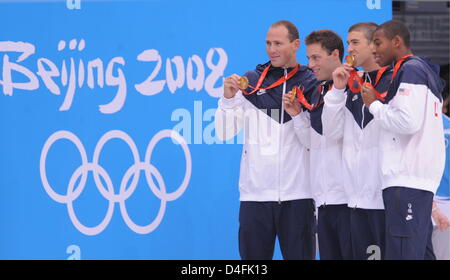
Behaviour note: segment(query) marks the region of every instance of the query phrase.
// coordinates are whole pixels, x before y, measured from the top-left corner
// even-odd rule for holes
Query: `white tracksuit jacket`
[[[240,169],[239,188],[241,201],[286,201],[300,199],[312,199],[309,176],[309,152],[300,142],[297,137],[290,117],[284,110],[282,102],[282,94],[289,91],[296,85],[303,85],[307,94],[316,87],[318,83],[309,69],[304,66],[300,66],[298,72],[284,84],[266,91],[262,90],[250,95],[244,95],[239,91],[234,98],[228,99],[224,97],[220,98],[215,116],[215,126],[218,139],[227,140],[233,137],[243,130],[244,136],[244,141]],[[263,83],[262,88],[269,86],[292,70],[292,67],[287,69],[271,67]],[[250,85],[254,87],[263,69],[269,64],[259,65],[256,69],[245,74],[249,80]]]
[[[397,186],[419,189],[436,193],[443,173],[445,162],[445,142],[442,117],[442,94],[443,83],[438,75],[439,67],[419,57],[414,56],[407,59],[403,64],[394,79],[388,93],[395,95],[385,104],[378,101],[373,102],[369,108],[375,119],[380,122],[381,129],[380,136],[382,188]]]
[[[380,139],[380,123],[372,118],[374,117],[365,106],[359,92],[354,93],[349,90],[338,90],[334,88],[324,97],[325,103],[322,116],[323,122],[323,132],[325,136],[336,141],[340,139],[343,143],[342,154],[342,171],[343,181],[348,200],[348,206],[352,208],[356,208],[377,210],[384,209],[381,186],[381,174],[379,169],[380,159],[379,143]],[[375,88],[378,92],[385,92],[389,86],[392,72],[390,69],[385,72]],[[375,83],[377,71],[368,73],[364,73],[363,79]]]
[[[326,120],[324,127],[324,134],[336,138],[343,137],[343,151],[344,173],[347,192],[349,196],[349,206],[367,209],[384,209],[382,197],[382,189],[392,186],[400,186],[425,190],[435,192],[443,172],[445,155],[441,113],[442,105],[441,95],[442,83],[431,65],[419,58],[413,57],[406,60],[391,83],[392,70],[380,82],[376,89],[382,93],[387,88],[387,96],[384,102],[376,101],[370,105],[369,114],[360,100],[361,115],[367,120],[360,120],[356,115],[355,105],[350,102],[357,103],[361,98],[335,89],[326,96],[323,116]]]
[[[295,130],[300,141],[308,148],[310,148],[310,174],[311,188],[317,208],[323,205],[332,205],[347,204],[348,200],[344,186],[342,164],[342,139],[334,139],[323,136],[323,126],[322,122],[323,104],[311,111],[304,111],[293,118]],[[313,95],[312,104],[320,104],[323,97],[331,87],[332,81],[322,82],[321,92],[316,91]]]

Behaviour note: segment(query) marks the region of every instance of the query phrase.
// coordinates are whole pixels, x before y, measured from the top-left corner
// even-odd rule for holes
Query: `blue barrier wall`
[[[234,73],[241,74],[268,60],[265,51],[265,35],[270,24],[281,19],[290,20],[298,26],[302,42],[298,55],[300,63],[307,64],[303,38],[315,29],[331,28],[345,39],[348,26],[359,21],[383,22],[391,18],[391,1],[341,0],[302,1],[288,0],[229,1],[184,0],[114,1],[0,1],[0,259],[238,259],[238,182],[241,147],[237,138],[225,144],[215,138],[213,118],[224,77]]]

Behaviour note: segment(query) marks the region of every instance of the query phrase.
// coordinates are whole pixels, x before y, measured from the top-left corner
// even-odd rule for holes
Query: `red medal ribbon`
[[[378,71],[375,83],[373,86],[369,83],[365,83],[363,84],[371,88],[374,92],[378,100],[385,101],[385,98],[387,94],[387,91],[381,93],[375,90],[374,86],[375,87],[381,78],[381,77],[386,70],[388,66],[385,66]],[[397,61],[394,67],[393,74],[391,78],[391,83],[397,74],[401,66],[406,59],[412,56],[413,56],[413,54],[409,54],[402,57],[402,58]]]
[[[271,85],[265,88],[261,88],[261,86],[266,76],[271,65],[269,64],[263,71],[255,87],[252,87],[250,84],[249,87],[254,89],[250,92],[246,92],[245,90],[241,90],[245,95],[249,95],[254,93],[255,92],[260,89],[264,90],[273,88],[282,84],[288,80],[295,75],[298,70],[299,66],[298,64],[285,76],[281,77],[281,78]]]
[[[394,71],[392,76],[391,79],[391,83],[393,80],[397,74],[401,66],[405,60],[405,59],[410,57],[414,55],[413,54],[409,54],[404,56],[398,61],[397,61],[394,67]]]
[[[312,105],[308,102],[303,93],[304,89],[303,85],[300,89],[298,86],[294,86],[292,90],[293,92],[297,97],[300,103],[306,108],[311,111],[320,106],[323,102],[323,100],[321,100],[322,102],[319,101],[316,105]]]
[[[375,83],[373,85],[368,82],[363,82],[361,78],[358,74],[356,70],[356,69],[351,72],[350,75],[348,82],[349,89],[354,93],[356,93],[360,92],[362,84],[363,85],[364,85],[371,88],[374,92],[378,100],[385,101],[385,98],[387,94],[387,91],[381,93],[376,90],[375,87],[377,85],[385,71],[386,71],[388,67],[386,66],[381,68],[380,68],[377,74]],[[408,57],[404,57],[401,61],[398,61],[401,63]],[[356,82],[357,86],[355,88],[355,84]],[[394,67],[397,67],[397,63],[396,66]]]
[[[348,86],[350,90],[354,93],[356,93],[360,92],[361,86],[363,84],[363,80],[360,78],[356,69],[355,69],[350,72],[350,76],[348,80]],[[356,88],[355,86],[356,83]]]
[[[388,67],[386,66],[381,68],[380,68],[377,73],[376,80],[373,86],[372,84],[371,84],[367,82],[363,83],[363,85],[370,87],[374,92],[376,96],[377,99],[383,101],[384,103],[387,92],[388,91],[381,93],[376,90],[375,87],[377,85],[385,71],[386,71]]]
[[[385,98],[387,94],[387,91],[386,91],[382,93],[378,92],[374,87],[373,85],[368,82],[364,82],[363,85],[368,87],[372,89],[374,91],[376,98],[377,99],[383,101],[385,101]]]
[[[374,86],[376,86],[380,80],[385,71],[387,70],[388,66],[383,66],[385,67],[380,68],[377,73],[376,78],[376,80]]]

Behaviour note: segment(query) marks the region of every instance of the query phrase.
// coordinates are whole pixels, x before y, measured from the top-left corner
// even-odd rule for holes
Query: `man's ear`
[[[293,43],[294,50],[297,51],[298,51],[298,50],[300,47],[300,41],[299,39],[295,39],[292,43]]]
[[[335,57],[339,60],[340,60],[340,54],[338,49],[334,49],[331,54],[331,55]]]
[[[402,45],[404,45],[403,39],[398,35],[397,35],[391,40],[392,42],[392,44],[394,48],[398,48]]]

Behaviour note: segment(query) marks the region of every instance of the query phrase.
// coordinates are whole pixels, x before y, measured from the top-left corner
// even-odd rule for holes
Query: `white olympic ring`
[[[185,191],[189,183],[192,169],[192,161],[190,151],[184,138],[178,132],[171,130],[163,130],[159,132],[152,138],[147,147],[144,162],[140,162],[139,152],[134,142],[129,135],[122,131],[118,130],[113,130],[106,133],[101,137],[95,148],[92,163],[88,161],[86,151],[82,143],[78,137],[71,132],[62,130],[54,133],[48,138],[43,147],[40,159],[40,174],[42,183],[45,190],[50,197],[57,202],[67,205],[68,213],[71,220],[75,227],[82,233],[88,235],[96,235],[102,232],[108,225],[113,215],[115,203],[119,203],[122,216],[129,228],[135,232],[141,234],[147,234],[153,231],[158,227],[162,220],[165,212],[167,202],[178,199]],[[67,194],[63,195],[55,192],[48,182],[46,170],[46,158],[51,147],[57,140],[66,139],[72,142],[77,148],[80,153],[82,164],[75,170],[70,179],[67,190]],[[171,193],[166,193],[166,186],[160,173],[150,162],[153,150],[156,144],[163,138],[171,138],[179,143],[183,150],[186,161],[186,169],[184,178],[178,189]],[[95,183],[97,188],[103,197],[109,201],[107,213],[101,223],[93,227],[88,227],[82,224],[77,217],[73,207],[73,203],[81,194],[86,185],[87,176],[89,171],[92,171]],[[115,138],[123,140],[130,148],[134,159],[134,163],[125,173],[120,184],[119,194],[115,194],[112,180],[104,168],[99,165],[99,161],[100,153],[104,145],[110,140]],[[126,209],[125,201],[132,195],[136,188],[138,183],[141,169],[145,172],[145,177],[150,189],[161,201],[158,213],[154,220],[149,224],[145,226],[138,225],[130,218]],[[126,188],[131,176],[133,176],[133,180],[128,188]],[[75,189],[75,184],[81,176],[81,180]],[[100,178],[101,176],[106,184],[106,189]],[[153,180],[152,175],[157,181],[159,188]]]

